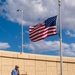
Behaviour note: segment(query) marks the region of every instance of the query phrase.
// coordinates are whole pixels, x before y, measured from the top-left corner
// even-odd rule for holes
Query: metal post
[[[60,34],[59,32],[60,44],[60,75],[63,75],[63,67],[62,54],[62,31],[61,18],[61,13],[60,8],[61,4],[61,0],[58,0],[59,12],[59,30]]]
[[[24,52],[23,47],[23,21],[22,21],[21,20],[22,26],[22,54]],[[18,9],[17,11],[19,12],[20,10],[21,14],[21,19],[23,20],[23,14],[23,10]]]
[[[22,23],[22,54],[23,52],[23,21]],[[23,10],[21,11],[22,13],[22,21],[23,19]]]

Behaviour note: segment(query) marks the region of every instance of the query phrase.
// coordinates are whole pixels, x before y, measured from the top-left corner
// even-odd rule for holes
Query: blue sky
[[[1,34],[0,39],[0,48],[1,50],[12,51],[20,52],[22,51],[21,46],[21,37],[22,39],[21,34],[22,36],[21,31],[21,27],[23,22],[24,32],[23,30],[24,40],[24,52],[27,53],[39,54],[52,55],[59,56],[60,52],[59,48],[60,46],[59,39],[58,35],[52,36],[40,41],[36,42],[35,43],[30,41],[29,34],[29,26],[33,26],[37,24],[37,23],[41,23],[48,18],[53,16],[58,15],[58,0],[54,1],[56,0],[0,0],[0,36]],[[62,1],[61,2],[61,14],[62,30],[62,45],[63,55],[66,56],[75,57],[75,12],[74,7],[75,9],[75,4],[74,0],[70,1],[72,0],[64,0]],[[21,11],[17,12],[16,10],[18,9],[23,10],[23,19],[22,17],[22,13]],[[59,27],[58,22],[58,18],[57,21],[57,28]]]

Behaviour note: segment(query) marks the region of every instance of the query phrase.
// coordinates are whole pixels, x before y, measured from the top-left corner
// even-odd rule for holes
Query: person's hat
[[[19,68],[19,66],[17,65],[15,65],[15,68]]]

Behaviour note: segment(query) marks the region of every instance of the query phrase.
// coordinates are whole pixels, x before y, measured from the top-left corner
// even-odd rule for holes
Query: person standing
[[[15,65],[15,69],[12,70],[11,75],[20,75],[19,68],[19,66],[17,65]]]

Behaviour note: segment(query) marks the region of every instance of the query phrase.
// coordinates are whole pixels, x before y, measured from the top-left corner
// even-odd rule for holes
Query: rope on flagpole
[[[61,4],[61,0],[58,0],[59,12],[59,33],[60,45],[60,75],[63,75],[63,67],[62,54],[62,31],[61,18],[61,12],[60,8]]]

